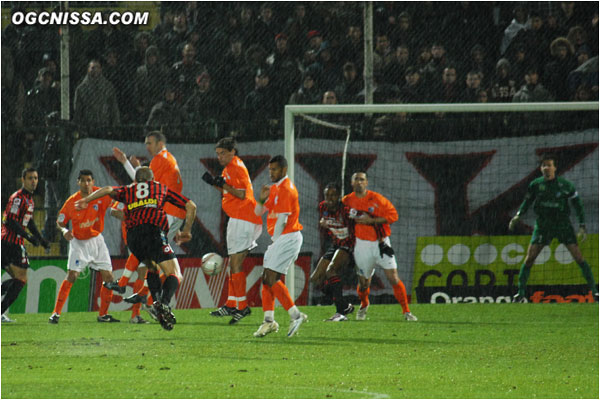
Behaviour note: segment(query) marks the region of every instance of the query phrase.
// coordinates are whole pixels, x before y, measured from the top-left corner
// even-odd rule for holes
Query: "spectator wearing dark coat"
[[[274,48],[274,44],[273,39],[281,30],[274,14],[274,9],[270,3],[266,2],[261,5],[259,15],[254,25],[255,31],[256,42],[269,52]]]
[[[270,71],[266,68],[261,68],[256,72],[255,81],[255,88],[245,97],[244,108],[244,114],[247,125],[245,128],[246,135],[256,138],[266,137],[270,137],[274,129],[277,129],[278,124],[278,120],[282,118],[283,108],[279,106],[273,93],[270,84]]]
[[[445,68],[441,74],[441,83],[434,92],[434,97],[433,101],[443,103],[456,103],[460,102],[461,94],[459,85],[457,77],[457,72],[455,66],[450,65]]]
[[[287,19],[284,30],[283,31],[287,34],[289,41],[289,47],[293,57],[297,59],[302,57],[302,52],[304,48],[305,39],[307,34],[310,29],[310,18],[307,14],[306,5],[300,2],[294,2],[294,12],[292,16]]]
[[[194,91],[196,79],[206,68],[200,63],[196,61],[196,48],[191,44],[186,44],[182,51],[182,60],[173,64],[170,70],[170,84],[174,86],[177,91],[177,101],[181,104],[185,104]]]
[[[552,95],[539,81],[539,75],[536,67],[531,67],[525,76],[526,84],[521,87],[515,94],[513,97],[512,102],[548,102],[554,99]]]
[[[335,89],[335,93],[337,94],[337,99],[340,104],[356,104],[356,97],[363,89],[364,85],[364,81],[358,74],[355,65],[351,62],[346,62],[343,67],[343,75],[342,79]]]
[[[471,71],[467,73],[465,83],[465,87],[462,94],[461,102],[466,103],[473,103],[478,102],[478,95],[482,88],[481,83],[481,77],[479,71]]]
[[[272,89],[270,85],[270,71],[266,68],[260,68],[257,72],[255,78],[255,89],[246,95],[244,107],[245,114],[248,121],[261,121],[280,118],[283,111],[279,109],[274,97],[272,93]]]
[[[136,121],[141,123],[146,122],[153,106],[163,98],[164,85],[167,81],[167,70],[163,64],[159,61],[160,55],[158,47],[151,45],[146,50],[144,64],[137,67],[134,82],[134,102],[137,112]]]
[[[321,100],[321,92],[315,79],[312,73],[308,72],[304,72],[302,80],[302,83],[300,87],[296,92],[291,95],[288,104],[318,104]]]
[[[73,118],[74,122],[78,125],[81,134],[95,135],[100,134],[104,137],[112,135],[117,127],[120,126],[120,113],[115,89],[111,83],[102,75],[102,63],[98,60],[94,59],[89,62],[86,76],[83,80],[77,87],[74,95]]]
[[[570,99],[570,96],[567,83],[567,79],[570,72],[577,67],[572,44],[564,37],[559,37],[553,41],[550,47],[553,60],[545,65],[544,69],[543,80],[549,90],[558,101],[566,101]]]
[[[170,30],[162,35],[158,40],[159,47],[165,59],[167,65],[171,65],[175,63],[180,53],[178,52],[179,48],[178,45],[186,40],[189,31],[188,28],[186,13],[184,9],[180,9],[175,12],[173,19],[173,24]],[[196,54],[194,54],[195,59]]]
[[[279,33],[274,37],[275,49],[267,58],[266,62],[272,72],[272,85],[274,92],[278,98],[277,102],[283,106],[287,101],[294,90],[298,86],[301,76],[300,70],[297,62],[290,50],[288,36],[284,33]]]
[[[229,40],[229,48],[225,55],[221,58],[222,62],[216,66],[215,71],[212,75],[215,86],[224,93],[229,93],[227,97],[230,110],[233,115],[241,116],[244,104],[245,97],[253,88],[255,71],[254,67],[247,64],[243,47],[243,39],[237,35],[232,35]]]
[[[184,111],[182,106],[177,103],[176,98],[176,90],[172,85],[168,84],[164,86],[164,96],[163,100],[154,105],[151,110],[149,117],[146,123],[146,131],[160,130],[170,138],[177,139],[182,139],[186,133],[185,124],[187,121],[187,116]]]
[[[497,63],[496,68],[496,73],[490,84],[490,102],[511,102],[517,90],[515,82],[511,73],[511,66],[509,61],[505,58],[501,58]]]
[[[421,73],[416,67],[408,67],[405,73],[405,84],[400,89],[400,97],[403,103],[427,103],[429,96],[428,89],[422,79]],[[379,86],[376,90],[380,90]]]
[[[44,128],[46,116],[51,112],[60,110],[60,91],[55,87],[53,87],[53,77],[51,72],[46,68],[41,68],[38,73],[38,76],[34,84],[33,88],[28,91],[25,101],[24,116],[24,126]]]
[[[228,110],[224,100],[219,93],[212,85],[210,73],[204,72],[196,78],[197,85],[196,89],[192,95],[184,106],[184,110],[188,116],[188,120],[194,123],[201,123],[210,120],[215,120],[219,118],[227,119]]]
[[[340,61],[354,63],[357,69],[362,71],[364,62],[364,42],[362,32],[362,27],[357,23],[351,23],[347,28],[347,33],[341,44],[339,54],[341,58]]]

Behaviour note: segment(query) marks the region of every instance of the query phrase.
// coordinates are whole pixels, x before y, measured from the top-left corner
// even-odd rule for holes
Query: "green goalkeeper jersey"
[[[540,226],[551,227],[549,226],[564,223],[570,224],[570,210],[569,201],[573,205],[579,223],[584,225],[584,216],[583,205],[573,184],[567,180],[561,177],[548,181],[541,177],[532,181],[529,186],[525,199],[519,209],[519,215],[525,214],[532,204],[534,211],[538,217],[536,222]]]

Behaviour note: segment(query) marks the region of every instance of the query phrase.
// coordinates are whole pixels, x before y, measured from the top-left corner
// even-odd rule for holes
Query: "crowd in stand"
[[[150,28],[104,25],[85,31],[80,26],[70,26],[70,75],[72,122],[79,136],[108,137],[136,140],[142,130],[169,127],[168,135],[175,140],[211,141],[224,134],[253,135],[280,128],[284,104],[364,103],[363,2],[286,2],[266,3],[226,2],[165,2],[160,5],[160,22]],[[578,101],[598,100],[598,4],[594,2],[442,2],[375,2],[374,7],[374,102],[420,103]],[[7,26],[2,33],[2,126],[11,129],[24,129],[25,142],[35,140],[36,127],[43,129],[46,115],[60,109],[59,28],[54,26]]]

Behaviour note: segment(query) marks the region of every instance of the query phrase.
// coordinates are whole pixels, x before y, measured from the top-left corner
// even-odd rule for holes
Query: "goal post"
[[[362,104],[342,105],[286,105],[284,111],[284,154],[288,162],[288,175],[294,184],[298,187],[296,180],[298,171],[296,167],[296,157],[298,150],[296,141],[295,118],[302,115],[314,115],[350,114],[363,115],[404,113],[411,114],[460,113],[466,114],[475,113],[530,113],[543,112],[547,113],[562,112],[598,111],[599,107],[598,102],[549,102],[547,103],[471,103],[449,104],[372,104],[366,105]],[[295,268],[291,268],[287,276],[288,287],[293,298],[295,298],[297,287],[291,282],[296,282]],[[304,233],[306,242],[307,235],[318,236],[316,232]],[[318,258],[321,254],[313,254],[313,261]],[[344,148],[342,157],[347,156]],[[299,195],[304,196],[300,188]],[[319,148],[313,150],[318,153]]]

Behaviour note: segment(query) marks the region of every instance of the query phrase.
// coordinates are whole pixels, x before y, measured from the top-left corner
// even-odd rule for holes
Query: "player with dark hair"
[[[256,242],[262,231],[262,219],[254,213],[256,202],[254,197],[252,183],[246,166],[238,156],[235,138],[228,137],[218,141],[215,147],[218,160],[221,166],[225,167],[220,177],[213,177],[209,172],[205,172],[202,178],[205,182],[213,186],[223,194],[222,201],[222,208],[229,217],[227,225],[227,247],[231,275],[229,280],[227,301],[225,305],[209,314],[216,317],[231,315],[230,324],[234,324],[251,313],[246,297],[246,277],[243,271],[242,264],[248,253],[257,246]]]
[[[109,282],[113,280],[111,258],[103,237],[104,221],[106,210],[110,207],[111,201],[106,197],[90,203],[86,209],[76,209],[75,205],[78,200],[97,190],[92,171],[85,169],[80,171],[77,180],[79,191],[69,197],[62,206],[57,219],[57,225],[64,237],[69,243],[69,250],[66,276],[61,285],[57,296],[53,312],[49,319],[51,324],[58,324],[62,309],[70,293],[72,286],[82,271],[88,267],[99,271],[104,282]],[[99,309],[98,322],[121,322],[107,313],[112,299],[112,291],[102,286],[100,292],[101,303]],[[72,229],[66,228],[70,220]]]
[[[291,321],[287,336],[291,337],[295,335],[303,322],[307,321],[307,315],[300,312],[294,303],[285,284],[281,280],[281,275],[286,275],[290,267],[294,268],[294,263],[299,254],[303,239],[301,231],[303,227],[299,222],[299,214],[300,210],[297,190],[295,186],[287,176],[287,160],[281,155],[272,158],[269,162],[269,174],[272,184],[262,186],[255,210],[256,215],[261,215],[268,210],[267,223],[267,231],[271,235],[273,243],[268,247],[264,255],[262,283],[262,303],[264,315],[263,323],[254,334],[255,337],[262,337],[272,332],[277,332],[280,326],[274,319],[274,298],[278,300],[289,314]]]
[[[42,237],[33,219],[34,206],[33,194],[37,188],[38,180],[38,171],[33,168],[27,168],[22,171],[21,177],[22,187],[10,196],[2,217],[1,238],[1,250],[2,268],[9,274],[11,278],[2,283],[2,293],[4,297],[1,303],[1,322],[15,322],[4,314],[17,298],[27,281],[27,270],[30,265],[24,243],[24,238],[37,247],[41,245],[46,248],[50,248],[48,241]],[[26,229],[30,230],[29,234]]]
[[[579,266],[591,292],[598,302],[598,290],[589,264],[585,261],[577,243],[577,239],[582,242],[586,239],[586,235],[583,204],[573,184],[562,177],[556,176],[557,162],[556,156],[552,154],[543,154],[540,163],[541,177],[535,179],[529,184],[526,196],[518,211],[509,224],[509,230],[513,230],[523,214],[532,206],[537,217],[525,260],[521,267],[519,274],[518,293],[513,297],[513,302],[527,302],[526,293],[526,287],[531,269],[537,257],[545,246],[550,244],[555,237],[563,243]],[[570,212],[569,201],[574,208],[579,224],[579,232],[576,236],[569,217]]]
[[[124,213],[127,231],[128,246],[132,253],[149,268],[147,280],[150,291],[154,299],[153,308],[162,327],[167,330],[171,330],[176,321],[169,304],[178,287],[182,277],[177,259],[167,239],[167,233],[170,229],[164,207],[167,202],[186,211],[185,224],[182,231],[175,233],[175,242],[179,244],[191,240],[192,236],[191,231],[196,212],[196,206],[193,201],[171,190],[167,186],[153,180],[153,171],[147,167],[141,167],[136,171],[135,182],[126,186],[105,187],[76,202],[76,208],[85,209],[88,203],[107,195],[115,200],[125,204]],[[161,283],[155,263],[160,267],[166,276],[165,283]]]
[[[354,222],[349,215],[350,209],[340,201],[341,193],[339,185],[330,182],[324,189],[324,196],[325,200],[319,203],[320,229],[330,237],[332,244],[319,261],[310,279],[313,284],[319,284],[324,281],[324,292],[330,294],[336,307],[336,313],[326,321],[338,322],[347,320],[346,316],[354,311],[354,305],[344,302],[342,291],[343,287],[339,275],[342,269],[354,260],[352,254],[355,242],[354,231]]]
[[[357,288],[358,295],[361,300],[361,306],[356,315],[356,320],[364,320],[369,306],[368,296],[372,277],[376,266],[380,266],[384,271],[386,277],[392,286],[395,297],[402,307],[404,318],[408,321],[417,321],[416,317],[410,312],[405,286],[398,276],[396,259],[389,238],[391,231],[390,224],[395,222],[398,218],[397,211],[391,202],[381,194],[367,189],[368,185],[368,178],[366,172],[353,173],[351,180],[353,192],[345,196],[342,201],[350,208],[350,215],[355,221],[355,233],[356,241],[353,253],[359,276],[359,284]]]

